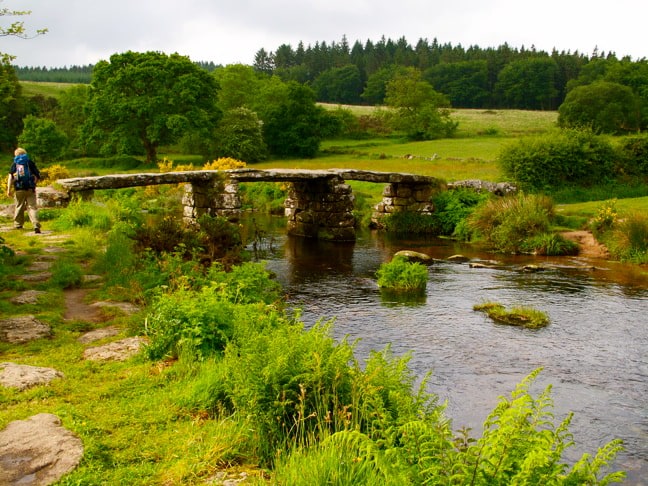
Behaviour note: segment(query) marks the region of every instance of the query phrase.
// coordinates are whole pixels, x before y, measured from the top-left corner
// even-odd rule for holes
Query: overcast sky
[[[383,36],[395,40],[404,36],[412,46],[421,38],[465,46],[496,47],[506,42],[512,47],[532,47],[549,52],[554,49],[591,54],[596,46],[600,52],[615,52],[619,58],[629,54],[635,61],[648,56],[648,0],[638,0],[302,0],[0,0],[0,8],[32,11],[31,15],[21,18],[30,32],[43,28],[49,29],[48,34],[29,40],[0,37],[0,51],[17,56],[15,65],[57,67],[92,64],[124,51],[157,51],[187,55],[194,61],[209,61],[224,65],[236,63],[253,64],[255,53],[262,48],[272,52],[283,43],[296,47],[299,41],[312,45],[317,41],[339,42],[344,34],[351,46],[357,39],[364,45],[367,39],[377,42]],[[5,28],[14,19],[0,16],[0,21]]]

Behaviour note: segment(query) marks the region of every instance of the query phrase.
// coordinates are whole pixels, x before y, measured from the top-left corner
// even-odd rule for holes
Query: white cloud
[[[306,2],[299,0],[187,0],[183,2],[164,0],[113,0],[109,1],[69,0],[4,0],[3,7],[32,10],[32,14],[22,19],[30,30],[47,27],[49,34],[30,40],[0,38],[0,51],[17,55],[17,65],[59,66],[89,64],[126,50],[176,52],[197,60],[226,64],[239,62],[251,64],[260,47],[270,51],[285,43],[296,47],[299,41],[312,45],[317,41],[339,42],[345,34],[349,43],[379,40],[382,35],[395,40],[403,36],[413,45],[421,38],[465,46],[495,47],[506,42],[513,47],[526,46],[548,51],[554,48],[590,54],[596,45],[602,52],[615,51],[619,56],[630,55],[635,59],[648,57],[643,24],[648,13],[648,2],[621,0],[612,3],[601,0],[546,0],[540,3],[521,0],[456,0],[452,2],[427,0],[329,0],[322,2]],[[11,19],[0,18],[5,26]]]

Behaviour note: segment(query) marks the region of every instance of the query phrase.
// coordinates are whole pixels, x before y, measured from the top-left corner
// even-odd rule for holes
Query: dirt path
[[[88,291],[87,289],[69,289],[64,291],[65,301],[65,307],[64,320],[81,320],[81,321],[97,323],[106,321],[106,317],[101,311],[99,307],[90,305],[84,302]]]
[[[578,231],[570,231],[561,233],[562,236],[577,243],[579,245],[580,249],[579,255],[585,257],[591,258],[608,259],[611,257],[607,248],[596,240],[590,231],[580,230]]]

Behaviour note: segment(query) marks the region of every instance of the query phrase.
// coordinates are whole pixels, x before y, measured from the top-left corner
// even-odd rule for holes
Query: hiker
[[[17,148],[14,153],[15,157],[10,169],[7,184],[7,196],[11,195],[12,185],[15,190],[15,200],[14,227],[18,229],[22,228],[24,223],[24,213],[27,208],[35,233],[41,233],[40,224],[38,217],[36,197],[36,184],[40,178],[40,173],[35,164],[23,148]]]

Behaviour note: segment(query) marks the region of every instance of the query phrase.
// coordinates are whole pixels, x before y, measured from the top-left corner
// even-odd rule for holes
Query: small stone
[[[431,262],[432,258],[428,255],[423,253],[410,250],[402,250],[395,253],[393,257],[403,257],[409,261]]]

